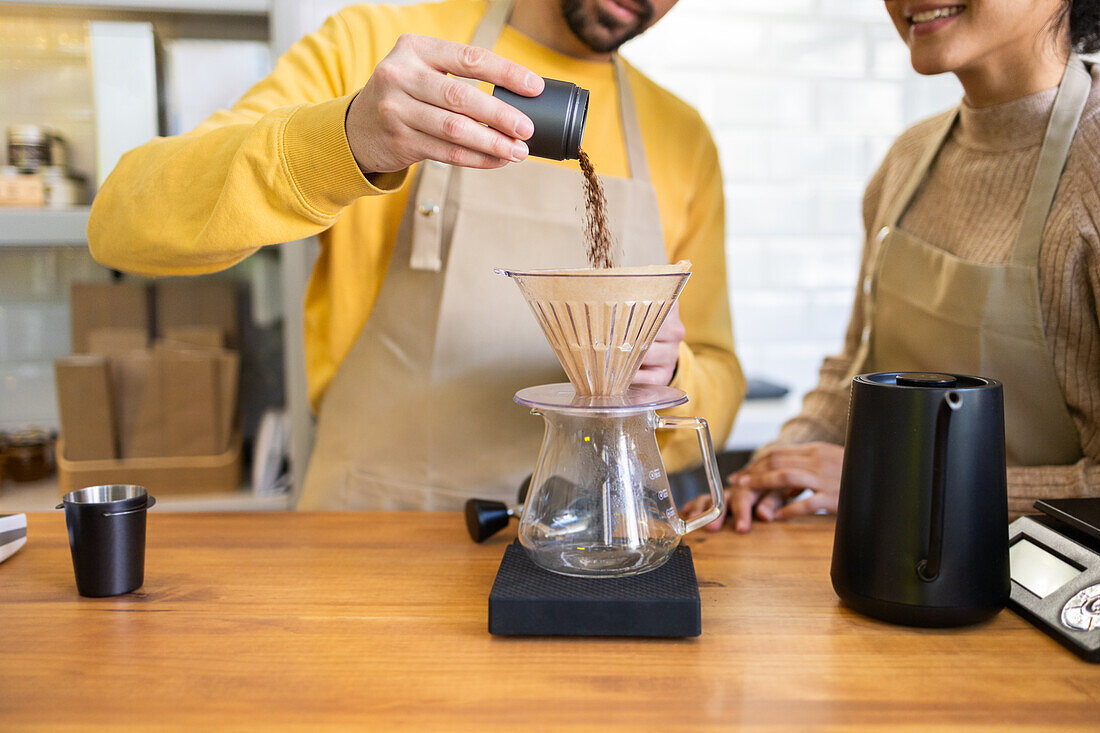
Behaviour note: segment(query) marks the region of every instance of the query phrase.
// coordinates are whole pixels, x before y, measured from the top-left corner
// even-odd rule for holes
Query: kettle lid
[[[952,388],[957,386],[959,380],[953,375],[940,373],[920,372],[897,373],[896,380],[896,385],[901,386],[935,388]]]

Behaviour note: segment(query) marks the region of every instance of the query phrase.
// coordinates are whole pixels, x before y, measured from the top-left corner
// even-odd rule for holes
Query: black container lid
[[[942,388],[949,388],[957,386],[958,382],[956,377],[949,374],[922,372],[910,372],[898,374],[896,378],[896,385],[901,386]]]

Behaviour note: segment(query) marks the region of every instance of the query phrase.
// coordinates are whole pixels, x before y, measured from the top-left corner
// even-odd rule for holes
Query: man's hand
[[[634,378],[633,383],[667,386],[672,380],[677,364],[679,353],[679,347],[686,334],[685,328],[679,316],[679,305],[677,301],[670,310],[649,349],[644,357],[639,370]]]
[[[495,168],[524,159],[529,152],[524,141],[534,133],[532,120],[509,105],[448,74],[488,82],[529,97],[542,93],[544,82],[538,75],[485,49],[432,38],[407,34],[401,36],[389,54],[376,66],[368,82],[351,103],[344,126],[353,155],[365,174],[395,172],[427,159],[474,168]]]
[[[805,444],[777,447],[755,458],[750,464],[727,479],[726,502],[734,519],[734,530],[743,533],[749,531],[754,517],[764,521],[780,520],[821,511],[836,512],[843,459],[843,447],[828,443],[815,442]],[[704,513],[710,506],[710,497],[699,497],[684,505],[683,516],[690,517]],[[706,527],[711,530],[718,530],[724,524],[725,518],[721,517]],[[791,503],[785,503],[807,490],[814,492],[809,496]]]

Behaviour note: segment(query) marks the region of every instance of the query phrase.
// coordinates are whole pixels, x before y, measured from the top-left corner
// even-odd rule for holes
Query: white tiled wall
[[[69,285],[74,281],[106,280],[110,273],[95,263],[84,248],[21,249],[0,247],[0,429],[17,429],[32,426],[56,427],[58,423],[52,359],[70,351],[70,316],[68,302]]]
[[[862,243],[861,202],[863,187],[896,134],[915,121],[956,103],[962,91],[953,77],[925,78],[912,73],[906,48],[889,21],[882,2],[860,0],[682,0],[663,21],[623,49],[623,54],[650,76],[697,107],[708,122],[720,148],[727,198],[727,257],[737,345],[746,373],[788,384],[799,395],[813,385],[822,356],[839,348],[850,310]],[[797,409],[798,400],[791,400],[787,412]]]

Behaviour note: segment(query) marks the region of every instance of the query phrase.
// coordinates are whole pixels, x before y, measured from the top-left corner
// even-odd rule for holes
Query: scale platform
[[[701,634],[700,598],[690,548],[681,544],[665,564],[647,573],[619,578],[579,578],[552,573],[535,565],[518,541],[507,547],[489,597],[488,627],[491,634],[502,635],[669,637],[695,637]]]
[[[1009,606],[1018,613],[1087,661],[1100,664],[1100,498],[1068,499],[1037,501],[1034,506],[1045,514],[1020,517],[1009,526],[1009,551],[1012,586]]]

